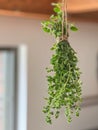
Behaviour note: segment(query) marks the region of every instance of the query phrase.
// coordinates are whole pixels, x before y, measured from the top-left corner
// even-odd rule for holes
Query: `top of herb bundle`
[[[57,39],[57,38],[61,38],[62,36],[62,13],[63,15],[62,4],[60,3],[52,3],[53,8],[54,6],[53,11],[56,13],[52,15],[51,15],[50,19],[46,21],[44,21],[40,24],[42,24],[42,29],[43,27],[44,32],[48,33],[52,35]],[[75,25],[69,22],[67,24],[68,29],[72,30],[73,31],[77,31],[78,29]],[[66,29],[67,31],[66,26],[66,22],[64,19],[64,29],[63,27],[64,31],[63,29],[65,36],[66,34]]]

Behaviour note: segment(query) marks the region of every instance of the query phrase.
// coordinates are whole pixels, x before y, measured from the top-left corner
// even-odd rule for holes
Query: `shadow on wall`
[[[96,128],[91,128],[93,129],[84,129],[87,130],[98,130],[98,128],[94,129]]]
[[[97,71],[96,69],[97,77],[97,82],[98,80],[98,52],[97,55]]]
[[[87,105],[88,107],[89,105],[97,105],[98,104],[98,102],[95,102],[98,101],[96,99],[98,99],[98,96],[97,95],[95,97],[92,98],[92,97],[91,98],[88,98],[88,100],[90,100],[91,101],[92,100],[92,104],[91,104],[91,102],[88,103],[88,104],[85,103],[86,105],[83,105],[86,106]],[[96,68],[97,81],[98,81],[98,53],[97,53],[97,68]],[[90,129],[85,129],[85,130],[98,130],[98,128],[90,128]],[[87,100],[87,99],[86,100]],[[95,100],[96,100],[96,101]]]

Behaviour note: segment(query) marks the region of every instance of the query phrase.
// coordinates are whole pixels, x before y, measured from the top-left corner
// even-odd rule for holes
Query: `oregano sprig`
[[[54,51],[54,54],[53,54],[51,59],[50,60],[51,67],[47,69],[48,76],[47,74],[48,87],[48,97],[44,99],[47,101],[47,105],[45,107],[44,105],[43,111],[46,115],[46,122],[51,124],[52,122],[52,117],[58,118],[60,113],[60,109],[64,106],[65,110],[64,112],[68,122],[71,122],[72,120],[72,113],[76,112],[76,116],[79,116],[80,107],[81,99],[81,84],[80,77],[81,73],[80,70],[77,65],[78,61],[78,59],[74,50],[70,45],[67,39],[61,39],[62,35],[62,13],[61,4],[57,3],[53,3],[54,9],[53,9],[56,14],[51,16],[50,19],[50,20],[42,22],[42,27],[44,31],[54,36],[56,40],[56,42],[51,49],[52,50]],[[73,31],[77,31],[78,29],[72,24],[68,23],[68,27]],[[66,20],[64,23],[64,34],[66,34]]]

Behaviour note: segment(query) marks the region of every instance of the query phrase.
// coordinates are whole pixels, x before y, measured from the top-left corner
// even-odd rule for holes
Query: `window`
[[[27,128],[27,82],[26,65],[26,48],[25,46],[21,46],[21,47],[12,48],[8,48],[4,47],[5,48],[0,48],[0,130],[26,130]]]
[[[3,50],[3,48],[0,52],[0,130],[13,130],[14,128],[14,114],[15,112],[14,113],[15,108],[14,110],[15,92],[14,94],[15,86],[15,54],[13,50]]]

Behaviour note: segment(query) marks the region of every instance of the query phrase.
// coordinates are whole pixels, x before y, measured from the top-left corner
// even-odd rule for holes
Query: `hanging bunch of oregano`
[[[76,56],[76,52],[74,50],[70,45],[67,39],[68,35],[67,27],[68,29],[69,27],[72,31],[76,31],[78,29],[72,24],[68,23],[65,19],[65,13],[63,9],[62,11],[62,5],[57,3],[53,3],[55,15],[50,16],[50,20],[42,22],[42,27],[44,31],[54,36],[56,40],[56,42],[51,49],[52,51],[53,49],[54,53],[52,56],[51,61],[50,59],[51,68],[47,68],[47,72],[48,74],[47,78],[48,84],[48,97],[44,99],[47,101],[47,105],[43,108],[43,111],[46,115],[46,122],[51,124],[52,122],[52,117],[58,118],[60,113],[60,108],[64,107],[65,109],[64,113],[65,113],[68,122],[71,122],[72,118],[72,114],[75,110],[76,116],[79,116],[80,105],[81,99],[81,92],[80,69],[77,67],[78,59]]]

